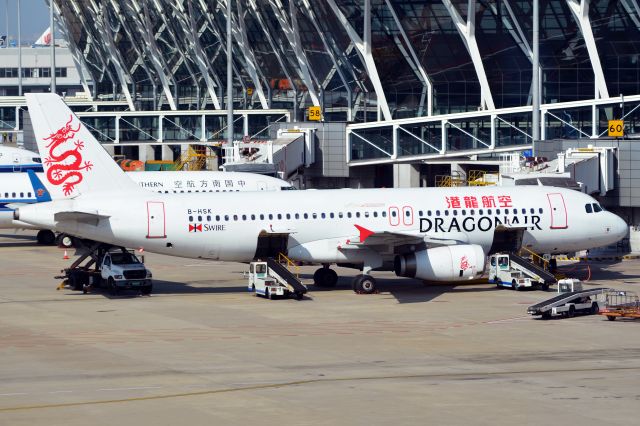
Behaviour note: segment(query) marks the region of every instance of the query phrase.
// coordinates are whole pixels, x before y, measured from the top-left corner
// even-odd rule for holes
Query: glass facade
[[[500,108],[531,105],[531,68],[532,0],[370,0],[370,20],[363,0],[331,0],[310,2],[299,0],[235,0],[231,17],[233,30],[234,103],[237,108],[286,108],[302,119],[305,108],[315,103],[323,106],[325,120],[363,122],[380,119],[398,119]],[[138,110],[225,108],[226,83],[226,1],[116,0],[89,2],[78,0],[57,0],[58,18],[67,29],[72,49],[81,57],[95,83],[100,99],[129,98]],[[640,9],[635,1],[569,0],[540,0],[540,39],[542,104],[593,99],[596,94],[596,76],[602,75],[608,96],[640,94]],[[586,8],[587,14],[581,17],[575,6]],[[485,125],[473,127],[475,132],[484,132]],[[561,126],[555,125],[550,130],[556,133]]]

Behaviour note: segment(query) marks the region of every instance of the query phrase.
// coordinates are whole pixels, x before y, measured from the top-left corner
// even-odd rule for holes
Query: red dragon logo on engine
[[[82,164],[82,156],[80,152],[84,147],[84,142],[77,140],[72,143],[76,148],[64,150],[61,146],[74,137],[81,127],[80,122],[74,130],[71,125],[74,116],[70,116],[69,121],[61,128],[43,140],[51,141],[46,147],[49,151],[48,156],[45,160],[45,164],[48,168],[47,173],[47,178],[50,183],[54,185],[63,185],[63,191],[65,196],[71,194],[76,186],[83,180],[83,175],[82,170],[90,171],[93,166],[92,162],[86,161]]]

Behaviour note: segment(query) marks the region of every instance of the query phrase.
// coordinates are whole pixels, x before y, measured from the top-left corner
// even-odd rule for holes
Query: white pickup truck
[[[117,294],[120,290],[129,289],[139,290],[141,294],[150,294],[152,290],[152,274],[134,254],[128,251],[110,251],[105,254],[102,260],[100,270],[101,281],[104,286],[104,283],[111,294]]]

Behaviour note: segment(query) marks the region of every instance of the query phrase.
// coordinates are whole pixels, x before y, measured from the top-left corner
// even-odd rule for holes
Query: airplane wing
[[[342,249],[369,247],[381,251],[393,251],[397,247],[413,245],[423,245],[427,248],[445,245],[454,245],[462,243],[461,241],[446,239],[433,238],[417,231],[413,232],[410,231],[406,232],[397,231],[393,232],[387,231],[379,231],[381,232],[372,231],[358,225],[354,225],[359,232],[358,236],[348,239]]]

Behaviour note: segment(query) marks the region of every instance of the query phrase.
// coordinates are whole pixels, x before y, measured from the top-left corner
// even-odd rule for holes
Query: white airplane
[[[34,152],[25,149],[1,145],[0,146],[0,173],[7,172],[18,172],[30,170],[39,171],[43,171],[40,155]]]
[[[200,194],[157,194],[143,191],[120,170],[91,134],[55,94],[27,94],[27,103],[47,176],[45,181],[53,201],[22,206],[15,210],[16,220],[107,243],[175,256],[231,261],[248,261],[283,251],[294,260],[324,264],[313,276],[318,285],[335,285],[338,275],[328,267],[332,264],[345,264],[361,269],[353,284],[355,291],[370,293],[376,289],[376,280],[370,275],[372,270],[395,270],[397,275],[425,280],[454,282],[476,278],[484,272],[487,254],[503,247],[514,249],[524,246],[539,253],[565,253],[614,243],[626,235],[628,227],[618,216],[603,210],[594,198],[575,191],[541,186],[339,190]]]
[[[146,190],[162,193],[195,193],[218,192],[261,191],[290,190],[296,189],[290,184],[283,180],[267,176],[250,173],[210,171],[170,171],[158,172],[150,171],[148,172],[126,172],[127,176]],[[0,229],[39,229],[41,228],[13,219],[13,209],[7,205],[28,204],[38,202],[52,201],[49,194],[42,182],[46,177],[44,173],[29,173],[10,173],[0,174]],[[37,233],[37,240],[39,244],[53,244],[56,239],[54,232],[47,229],[42,229]]]

